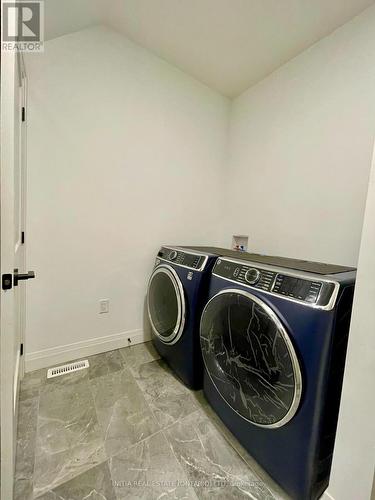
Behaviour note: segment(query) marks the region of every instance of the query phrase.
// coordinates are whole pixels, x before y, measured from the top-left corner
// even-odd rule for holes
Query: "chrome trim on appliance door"
[[[340,283],[323,277],[314,273],[310,273],[298,271],[295,271],[265,264],[241,260],[237,260],[221,257],[219,257],[218,260],[240,264],[250,267],[254,266],[261,270],[266,270],[273,271],[278,274],[305,279],[311,281],[317,281],[334,285],[334,289],[329,301],[325,306],[321,306],[315,303],[310,303],[273,292],[273,289],[275,285],[277,274],[275,277],[270,291],[267,291],[260,288],[224,277],[214,272],[217,263],[216,263],[212,273],[212,275],[224,280],[235,284],[239,286],[243,286],[266,294],[316,309],[328,311],[332,310],[335,306],[340,287]],[[322,291],[321,290],[317,299],[318,300]]]
[[[160,341],[168,345],[172,345],[178,342],[182,335],[184,330],[186,314],[186,306],[183,286],[175,270],[170,266],[162,264],[154,268],[148,283],[147,292],[147,306],[148,316],[152,329],[154,333]],[[153,279],[158,273],[163,273],[168,276],[172,283],[176,294],[178,310],[176,325],[172,334],[168,337],[163,337],[157,330],[153,322],[150,310],[149,299],[150,286]]]
[[[256,423],[246,418],[237,411],[222,395],[216,385],[207,367],[205,360],[203,355],[204,365],[212,383],[217,391],[228,406],[238,415],[243,419],[256,426],[269,429],[282,427],[292,419],[298,410],[302,395],[302,376],[297,355],[296,354],[294,347],[286,330],[275,312],[263,301],[251,293],[237,289],[224,289],[213,296],[207,303],[201,315],[200,328],[200,334],[202,327],[202,323],[206,310],[211,302],[219,296],[225,294],[232,293],[241,295],[257,303],[271,318],[275,322],[286,345],[291,358],[295,382],[295,389],[292,403],[286,415],[278,422],[271,424],[262,424]]]

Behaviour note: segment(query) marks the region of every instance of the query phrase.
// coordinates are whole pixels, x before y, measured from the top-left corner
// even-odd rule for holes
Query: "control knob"
[[[261,274],[259,270],[254,268],[249,268],[245,274],[245,279],[248,284],[253,285],[257,283],[259,281]]]
[[[174,260],[176,259],[178,254],[177,251],[173,250],[174,251],[171,251],[169,255],[169,259],[173,261]]]

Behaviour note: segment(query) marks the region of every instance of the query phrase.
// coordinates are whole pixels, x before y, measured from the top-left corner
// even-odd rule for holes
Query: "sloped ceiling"
[[[375,0],[109,0],[46,0],[46,38],[49,39],[99,23],[107,24],[131,39],[226,96],[235,97],[283,64],[373,4]]]

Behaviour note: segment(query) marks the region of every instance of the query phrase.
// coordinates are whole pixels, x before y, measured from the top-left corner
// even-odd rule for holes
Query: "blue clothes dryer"
[[[217,256],[213,254],[194,251],[184,248],[163,246],[158,253],[153,271],[148,284],[147,297],[147,305],[148,315],[152,330],[152,340],[156,349],[182,381],[189,387],[193,389],[202,389],[203,377],[203,366],[199,340],[199,326],[201,314],[207,299],[211,271]]]
[[[356,271],[352,268],[281,258],[242,254],[237,258],[218,258],[213,269],[208,300],[201,316],[200,339],[204,363],[204,392],[209,402],[226,425],[254,458],[294,500],[318,499],[328,485],[338,414]]]

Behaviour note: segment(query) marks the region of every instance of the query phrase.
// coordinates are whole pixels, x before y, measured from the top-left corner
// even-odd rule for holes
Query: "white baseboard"
[[[58,346],[40,351],[30,353],[26,353],[25,360],[25,371],[28,372],[58,364],[71,361],[82,357],[89,356],[116,349],[148,341],[151,339],[150,333],[145,332],[140,329],[92,339],[71,344]]]

